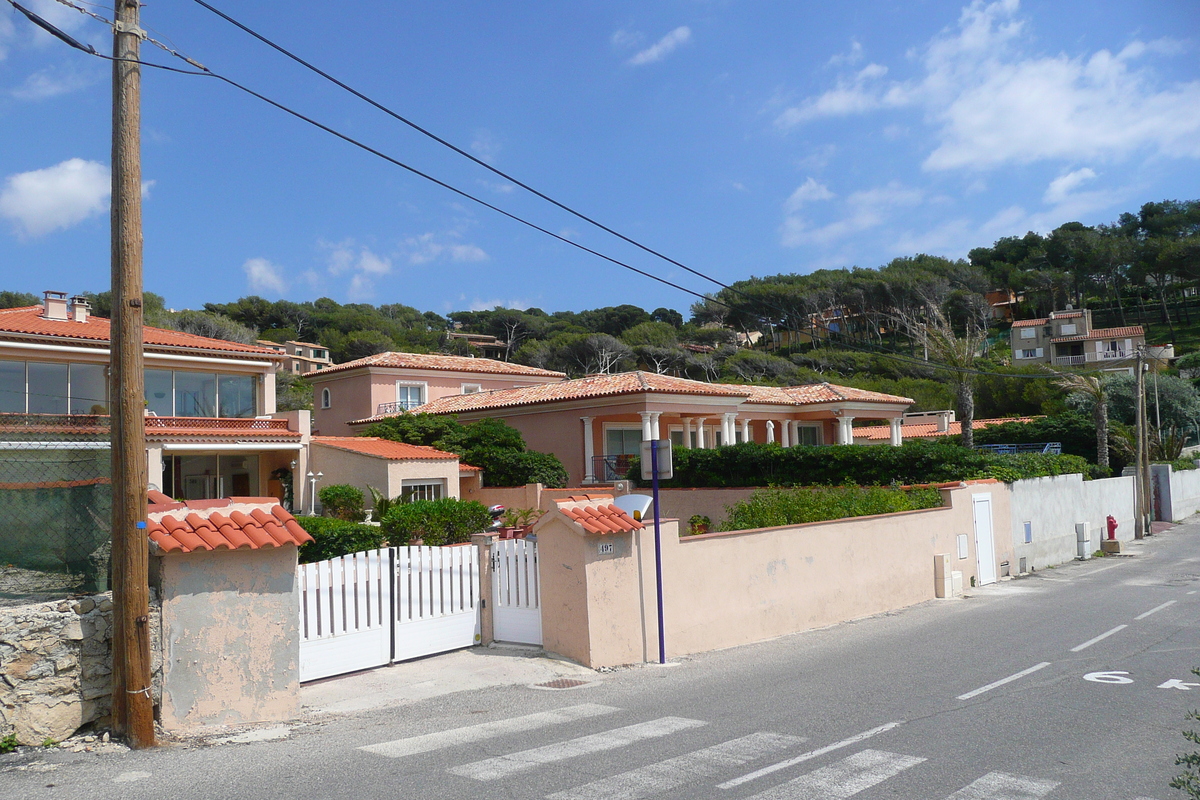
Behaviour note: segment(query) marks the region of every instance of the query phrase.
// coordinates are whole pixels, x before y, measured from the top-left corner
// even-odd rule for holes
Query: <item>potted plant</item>
[[[689,517],[689,531],[690,535],[700,535],[708,532],[711,525],[711,521],[709,517],[704,515],[696,514]]]
[[[523,538],[532,531],[533,524],[542,514],[541,509],[531,508],[510,508],[505,511],[501,518],[504,527],[501,528],[503,538]]]

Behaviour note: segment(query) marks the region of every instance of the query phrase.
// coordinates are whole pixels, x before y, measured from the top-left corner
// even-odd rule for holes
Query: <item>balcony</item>
[[[1056,366],[1079,366],[1089,363],[1128,359],[1134,358],[1136,354],[1133,350],[1117,349],[1115,350],[1106,350],[1099,352],[1089,352],[1081,355],[1057,356],[1053,360]]]
[[[638,456],[630,454],[617,455],[593,456],[592,472],[597,482],[608,483],[617,480],[624,480],[633,462]]]
[[[416,408],[420,403],[408,401],[381,403],[377,405],[376,416],[380,416],[392,414],[401,414]]]

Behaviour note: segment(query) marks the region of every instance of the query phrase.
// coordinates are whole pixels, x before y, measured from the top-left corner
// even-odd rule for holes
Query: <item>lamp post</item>
[[[310,516],[315,516],[316,485],[317,481],[323,477],[323,473],[321,472],[314,473],[310,470],[307,474],[310,485]]]

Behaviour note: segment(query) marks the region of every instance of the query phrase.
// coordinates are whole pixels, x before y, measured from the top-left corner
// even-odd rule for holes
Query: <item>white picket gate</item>
[[[300,681],[307,681],[474,645],[478,631],[479,584],[477,547],[470,545],[446,547],[403,547],[362,552],[298,567],[300,598]]]
[[[525,539],[501,539],[493,544],[491,563],[493,572],[493,614],[494,638],[499,641],[540,645],[542,641],[539,576],[536,541]]]

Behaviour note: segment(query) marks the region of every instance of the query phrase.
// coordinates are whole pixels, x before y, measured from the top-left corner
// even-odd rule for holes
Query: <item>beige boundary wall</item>
[[[903,608],[935,598],[935,557],[949,554],[952,571],[962,571],[964,586],[977,577],[972,497],[990,496],[997,565],[1013,556],[1009,536],[1009,489],[1002,483],[985,480],[942,490],[946,507],[786,527],[680,537],[678,521],[664,521],[662,535],[665,635],[668,658],[745,644]],[[544,517],[536,528],[540,552],[544,648],[595,668],[657,659],[657,618],[653,532],[650,528],[630,534],[588,534],[557,511]],[[957,536],[967,535],[967,558],[958,558]]]

